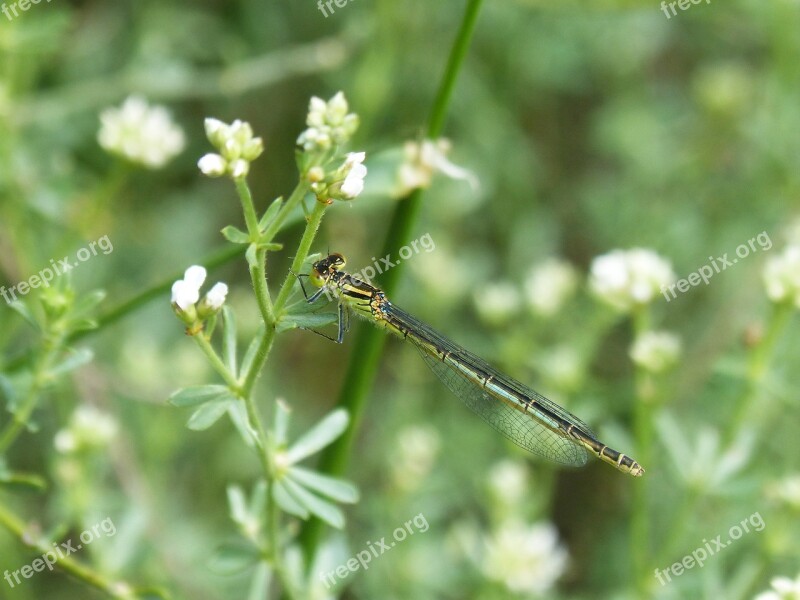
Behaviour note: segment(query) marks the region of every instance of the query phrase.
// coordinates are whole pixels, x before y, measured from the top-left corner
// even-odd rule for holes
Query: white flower
[[[228,292],[228,287],[225,283],[217,282],[206,295],[205,299],[211,309],[215,311],[219,310],[224,303]]]
[[[441,444],[438,431],[432,427],[425,425],[412,425],[404,428],[398,433],[395,448],[395,458],[391,463],[391,467],[393,479],[398,488],[407,491],[411,491],[419,486],[425,479],[430,472],[437,458]]]
[[[367,173],[367,168],[362,164],[365,159],[365,152],[348,153],[343,169],[347,172],[345,178],[341,185],[341,192],[345,199],[353,199],[359,195],[364,189],[364,179]]]
[[[227,167],[227,163],[221,155],[214,153],[209,153],[200,158],[198,162],[198,167],[202,173],[210,177],[219,177],[225,174]]]
[[[116,435],[118,428],[116,420],[109,415],[91,406],[82,405],[78,407],[72,415],[66,428],[59,430],[54,439],[54,444],[57,451],[66,454],[89,448],[100,448],[106,446]]]
[[[525,282],[526,299],[529,305],[536,314],[545,317],[554,315],[575,292],[578,282],[578,275],[575,269],[566,261],[555,259],[549,259],[532,268]]]
[[[663,331],[647,331],[636,338],[629,351],[630,357],[634,363],[653,373],[660,373],[673,366],[677,361],[681,351],[681,344],[680,339],[677,335]]]
[[[649,249],[635,248],[626,251],[617,250],[595,258],[592,263],[590,271],[590,288],[600,300],[621,311],[630,311],[634,306],[650,303],[660,292],[663,287],[672,283],[675,279],[670,262]]]
[[[452,147],[448,140],[441,138],[437,140],[424,140],[420,143],[411,141],[404,143],[404,160],[398,171],[398,182],[397,187],[393,192],[394,197],[402,197],[419,188],[428,188],[431,184],[433,176],[436,172],[440,172],[452,179],[464,180],[475,190],[478,186],[477,177],[470,171],[456,165],[448,160],[447,155]]]
[[[199,291],[206,277],[206,270],[201,266],[194,265],[186,269],[183,280],[178,280],[173,284],[172,289],[171,303],[178,306],[180,309],[185,310],[194,305],[199,299]]]
[[[309,128],[302,132],[296,141],[306,152],[327,150],[334,144],[339,145],[343,144],[350,139],[357,129],[359,122],[357,115],[346,112],[350,109],[344,94],[340,91],[327,102],[317,97],[312,97],[309,106],[309,110],[306,122]]]
[[[800,600],[800,575],[794,581],[787,577],[776,577],[771,580],[771,584],[772,590],[760,593],[755,598],[755,600]]]
[[[496,283],[490,283],[478,288],[474,295],[474,302],[479,315],[488,323],[496,325],[500,324],[516,313],[520,305],[520,295],[517,289],[510,282],[500,282]]]
[[[481,566],[484,573],[488,578],[502,583],[511,591],[518,594],[543,594],[550,590],[561,575],[565,572],[568,561],[568,553],[559,542],[557,529],[551,523],[538,523],[526,526],[518,522],[511,521],[506,523],[486,541],[486,556]]]
[[[489,488],[493,496],[499,501],[510,506],[516,506],[520,502],[524,500],[528,491],[528,471],[525,465],[521,462],[509,459],[504,459],[492,466],[488,476],[489,480]]]
[[[800,245],[791,245],[786,248],[782,254],[770,257],[764,268],[763,277],[767,295],[774,302],[780,302],[791,301],[800,309]]]
[[[110,108],[103,111],[100,116],[101,125],[98,135],[99,144],[108,151],[152,169],[163,167],[166,163],[183,150],[185,143],[183,131],[173,122],[167,110],[160,106],[150,106],[143,98],[132,96],[125,100],[121,108]]]
[[[253,136],[253,131],[250,123],[236,119],[230,125],[214,118],[206,118],[204,124],[207,138],[220,153],[210,153],[203,156],[198,162],[198,166],[205,175],[212,177],[218,177],[227,173],[235,179],[243,178],[248,174],[251,162],[257,158],[263,152],[264,146],[262,138]]]
[[[795,473],[784,478],[770,486],[769,495],[784,503],[795,510],[800,510],[800,474]]]

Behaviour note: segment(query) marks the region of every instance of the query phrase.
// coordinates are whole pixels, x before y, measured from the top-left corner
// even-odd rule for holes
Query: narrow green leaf
[[[228,405],[228,414],[232,422],[247,446],[253,448],[256,446],[257,434],[250,425],[245,405],[242,401],[237,399]]]
[[[252,515],[263,515],[266,505],[266,496],[267,486],[265,480],[259,480],[254,487],[251,497],[249,509]]]
[[[248,234],[232,225],[228,225],[221,230],[222,235],[229,241],[236,244],[246,244],[251,242]]]
[[[343,409],[336,409],[325,417],[296,441],[288,450],[287,457],[290,464],[298,462],[312,455],[331,443],[345,431],[349,422],[348,413]]]
[[[230,372],[237,373],[236,358],[236,350],[237,328],[235,316],[232,309],[226,304],[222,306],[222,311],[224,326],[224,332],[222,352],[224,361]]]
[[[283,482],[288,492],[302,505],[309,511],[333,527],[339,529],[344,528],[345,520],[343,512],[335,505],[315,495],[302,486],[289,479],[284,479]]]
[[[287,489],[284,484],[285,479],[274,482],[272,488],[272,497],[281,509],[285,512],[299,517],[305,520],[310,516],[309,512]]]
[[[230,516],[233,521],[238,524],[244,524],[248,519],[248,513],[245,495],[241,487],[237,485],[229,485],[227,488],[227,495],[230,512]]]
[[[307,329],[323,327],[329,325],[338,321],[338,315],[331,313],[324,313],[320,314],[286,314],[280,319],[276,327],[276,331],[280,332],[298,328],[303,328]]]
[[[177,407],[185,407],[198,405],[215,400],[232,399],[234,398],[227,386],[215,384],[192,386],[180,389],[172,394],[168,399],[168,403]]]
[[[78,298],[72,311],[75,314],[85,314],[91,311],[105,299],[107,295],[104,290],[94,290],[84,294]]]
[[[13,490],[28,491],[34,491],[39,492],[47,489],[47,481],[37,474],[20,473],[10,472],[0,473],[0,487]]]
[[[90,362],[95,354],[89,349],[85,347],[73,352],[73,353],[60,363],[51,368],[48,373],[48,377],[55,378],[78,368]]]
[[[281,196],[273,201],[265,212],[261,219],[259,223],[259,230],[263,232],[270,224],[274,217],[276,217],[282,205],[283,197]]]
[[[283,399],[278,398],[276,401],[273,425],[273,433],[277,447],[282,447],[286,445],[288,441],[288,426],[291,413],[291,410]]]
[[[257,252],[257,246],[255,243],[251,243],[248,248],[245,254],[245,257],[249,266],[252,267],[258,267],[258,263],[256,254]]]
[[[229,400],[215,400],[201,405],[192,415],[187,423],[188,428],[197,431],[201,431],[207,429],[213,425],[227,410],[231,401]]]
[[[209,568],[216,573],[226,575],[230,575],[239,573],[253,566],[260,561],[262,557],[260,550],[251,544],[237,543],[231,543],[223,545],[216,549],[209,561]]]
[[[41,328],[35,316],[27,305],[23,301],[16,300],[9,304],[10,308],[17,312],[19,314],[30,324],[39,331]]]
[[[356,503],[359,498],[359,492],[355,485],[343,480],[327,476],[295,465],[291,467],[288,472],[288,477],[297,483],[317,492],[333,500],[344,503]]]

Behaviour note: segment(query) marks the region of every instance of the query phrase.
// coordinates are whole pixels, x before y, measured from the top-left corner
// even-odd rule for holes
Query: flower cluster
[[[297,144],[303,147],[305,152],[324,152],[335,146],[342,145],[350,139],[359,126],[359,117],[353,113],[348,113],[349,107],[344,94],[340,91],[327,102],[317,97],[311,97],[306,123],[309,127],[301,133],[297,140]]]
[[[430,187],[434,173],[439,172],[452,179],[464,180],[474,189],[478,187],[477,177],[470,171],[452,163],[447,156],[451,149],[451,143],[446,139],[442,138],[437,140],[424,140],[420,142],[408,141],[404,146],[404,160],[398,171],[398,184],[393,194],[396,198],[406,196],[414,190],[420,188],[424,189]]]
[[[200,329],[195,327],[200,324],[206,319],[220,310],[226,299],[228,288],[226,284],[219,282],[214,285],[199,304],[201,287],[205,281],[207,273],[205,268],[194,264],[185,271],[184,278],[173,283],[172,290],[171,303],[176,313],[189,327],[186,332],[195,333]]]
[[[120,156],[130,161],[152,169],[161,168],[184,149],[185,143],[183,131],[173,122],[168,111],[162,106],[151,106],[142,98],[133,96],[126,99],[120,108],[110,108],[102,112],[100,116],[101,125],[98,135],[98,142],[106,151]]]
[[[205,129],[207,138],[220,153],[209,153],[203,156],[198,162],[198,166],[201,172],[210,177],[218,177],[227,175],[235,179],[243,178],[248,174],[251,162],[261,155],[264,149],[262,137],[253,137],[253,132],[250,124],[237,119],[232,124],[227,124],[217,119],[211,118],[205,118]]]
[[[767,262],[763,274],[763,278],[768,297],[775,303],[792,302],[800,309],[800,245],[789,245],[781,255],[771,257]]]
[[[352,152],[347,155],[343,164],[336,170],[326,176],[324,168],[317,166],[309,170],[309,178],[311,182],[311,189],[320,201],[327,202],[331,200],[353,200],[364,190],[364,179],[367,173],[367,169],[363,162],[365,158],[365,152]]]
[[[575,293],[578,283],[578,275],[575,269],[568,262],[557,259],[550,259],[532,268],[525,283],[526,300],[532,311],[539,316],[548,317],[555,315],[571,296]]]
[[[590,288],[600,300],[622,312],[629,312],[637,306],[648,304],[655,298],[662,288],[674,282],[676,278],[669,261],[661,257],[652,250],[639,248],[627,250],[616,250],[593,259],[590,271]]]
[[[795,600],[800,597],[800,575],[794,581],[788,577],[776,577],[771,580],[771,590],[758,594],[754,600]]]
[[[63,454],[70,454],[94,448],[103,448],[115,437],[118,428],[117,423],[111,416],[91,406],[79,406],[72,415],[69,424],[66,428],[59,430],[54,439],[54,444],[57,451]]]
[[[679,357],[681,350],[680,338],[674,334],[663,331],[648,331],[637,337],[629,351],[632,361],[637,365],[652,373],[660,373],[675,365]]]

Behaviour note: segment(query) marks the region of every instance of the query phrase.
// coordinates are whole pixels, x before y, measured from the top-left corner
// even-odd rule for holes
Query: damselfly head
[[[313,264],[311,272],[309,276],[312,284],[318,287],[324,286],[334,273],[338,271],[345,266],[346,260],[340,253],[333,253]]]

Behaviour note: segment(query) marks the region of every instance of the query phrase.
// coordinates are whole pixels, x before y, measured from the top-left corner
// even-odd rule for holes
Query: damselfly
[[[309,278],[319,290],[307,298],[309,303],[315,302],[325,292],[331,293],[339,302],[339,332],[337,342],[342,343],[348,309],[410,342],[417,348],[427,365],[449,389],[495,429],[526,450],[565,465],[580,466],[585,464],[590,453],[623,472],[640,477],[645,471],[635,460],[601,443],[588,426],[572,414],[516,380],[500,372],[487,363],[390,302],[383,291],[357,277],[341,270],[345,265],[345,257],[335,253],[313,263]]]

